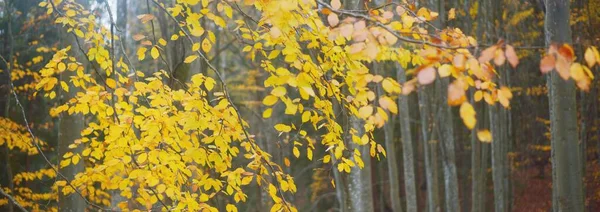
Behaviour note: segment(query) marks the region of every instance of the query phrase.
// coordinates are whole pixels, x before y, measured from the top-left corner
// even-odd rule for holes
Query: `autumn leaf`
[[[339,0],[332,0],[331,3],[331,7],[335,10],[337,10],[341,8],[341,1]]]
[[[461,105],[465,100],[466,102],[466,96],[465,98],[466,93],[464,89],[464,84],[463,82],[459,80],[454,80],[448,87],[448,98],[447,96],[448,105],[452,106],[456,106]]]
[[[492,135],[490,131],[486,129],[482,129],[484,130],[478,130],[477,132],[477,136],[480,142],[488,143],[492,142]]]
[[[114,89],[116,88],[116,82],[115,80],[111,78],[107,78],[106,80],[106,84],[109,88]]]
[[[454,70],[454,67],[448,64],[443,64],[438,68],[438,72],[441,78],[442,77],[447,77],[451,75],[452,71],[453,68]]]
[[[451,8],[448,13],[448,21],[452,20],[456,18],[456,15],[455,8]]]
[[[480,63],[484,63],[488,62],[495,57],[496,53],[497,47],[496,45],[489,47],[482,51],[478,60]]]
[[[506,57],[510,64],[513,68],[516,68],[519,63],[519,60],[517,55],[513,46],[509,45],[506,45],[505,52]]]
[[[194,55],[196,54],[188,56],[184,59],[184,63],[188,63],[187,64],[191,63],[197,59],[198,57],[198,55]]]
[[[540,62],[540,69],[543,74],[547,73],[553,70],[555,66],[555,60],[554,56],[550,55],[545,55]]]
[[[555,68],[559,75],[559,76],[565,80],[568,80],[570,76],[570,68],[571,66],[569,61],[564,57],[558,57],[556,61],[556,63]]]
[[[468,129],[473,129],[477,121],[476,118],[476,113],[472,105],[467,102],[463,102],[459,110],[460,116],[462,119],[465,125]]]
[[[436,76],[436,69],[431,66],[429,66],[423,69],[418,72],[417,77],[419,84],[423,85],[427,85],[430,84],[435,80]]]
[[[202,50],[205,52],[209,52],[211,50],[212,46],[212,45],[208,39],[204,39],[202,42]]]
[[[277,87],[271,91],[271,94],[277,97],[281,97],[285,95],[287,93],[285,87],[280,87],[282,86],[278,87]]]
[[[151,55],[153,59],[157,59],[159,56],[160,55],[159,52],[158,48],[155,46],[151,49]]]
[[[327,18],[328,22],[331,27],[336,27],[339,22],[339,20],[337,14],[333,13],[332,13],[327,16]]]
[[[372,115],[373,111],[373,107],[369,105],[360,107],[358,117],[364,119],[365,119]]]
[[[264,105],[271,106],[275,104],[278,100],[277,96],[269,95],[265,97],[262,102]]]

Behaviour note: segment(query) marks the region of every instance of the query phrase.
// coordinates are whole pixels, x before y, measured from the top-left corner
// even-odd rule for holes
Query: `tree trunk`
[[[398,160],[395,149],[394,134],[394,126],[393,121],[390,120],[384,127],[384,131],[385,143],[387,155],[387,164],[389,180],[390,200],[392,204],[392,210],[395,212],[402,212],[402,207],[400,195],[400,175],[399,177],[397,162]]]
[[[552,174],[553,182],[553,211],[584,211],[584,202],[583,185],[580,142],[577,135],[576,92],[573,79],[563,80],[554,70],[547,78],[549,93],[552,156],[551,156],[553,172]],[[572,43],[571,31],[569,23],[570,17],[570,1],[566,0],[546,0],[546,7],[545,26],[546,44],[548,46],[554,43]]]
[[[371,162],[369,148],[367,145],[360,146],[354,143],[351,138],[350,132],[347,138],[350,150],[357,149],[361,152],[361,158],[364,163],[364,167],[362,169],[354,168],[348,176],[348,192],[346,204],[347,211],[352,212],[370,212],[374,211],[373,202],[373,197],[371,189]],[[350,116],[349,122],[353,129],[357,130],[357,136],[361,136],[364,134],[363,123],[358,117]]]
[[[361,158],[364,163],[364,167],[362,169],[354,168],[348,176],[348,195],[345,203],[347,211],[352,212],[356,211],[359,212],[370,212],[374,211],[371,179],[371,161],[368,145],[360,146],[352,141],[352,134],[348,133],[346,137],[346,142],[350,150],[358,149],[361,154]],[[356,136],[361,137],[364,133],[363,121],[356,117],[350,115],[348,119],[348,127],[357,130]],[[361,1],[357,0],[346,0],[344,3],[345,9],[354,10],[361,9]],[[345,110],[345,107],[340,109]]]
[[[432,129],[431,125],[433,121],[430,115],[430,108],[429,93],[431,92],[431,88],[423,87],[418,93],[418,98],[420,115],[421,129],[421,136],[423,144],[424,152],[426,178],[427,198],[426,209],[430,212],[436,212],[441,211],[441,205],[439,197],[439,187],[437,169],[437,142],[431,137],[432,133]]]
[[[410,117],[408,101],[408,96],[400,95],[398,99],[399,116],[402,146],[403,153],[404,171],[405,186],[406,206],[407,212],[417,212],[417,195],[415,179],[414,156],[413,143],[410,126]],[[399,83],[402,84],[406,81],[406,77],[404,69],[399,65],[397,65],[397,78]]]
[[[7,66],[7,72],[8,83],[12,82],[11,75],[13,68],[13,50],[14,41],[12,33],[12,15],[11,11],[12,5],[12,1],[5,1],[5,10],[7,18],[7,31],[8,36],[5,37],[7,42],[8,61]],[[5,143],[5,152],[6,172],[8,187],[11,195],[15,195],[14,190],[13,175],[10,157],[10,151],[8,143]],[[4,117],[8,120],[9,118],[11,93],[10,89],[7,93],[5,106]],[[8,207],[7,212],[14,212],[14,206],[12,202],[8,201]]]

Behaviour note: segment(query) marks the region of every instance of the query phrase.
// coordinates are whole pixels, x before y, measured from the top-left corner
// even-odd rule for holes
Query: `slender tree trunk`
[[[471,132],[471,146],[472,150],[471,159],[472,170],[471,168],[472,182],[471,211],[484,211],[485,207],[484,203],[485,199],[485,178],[486,174],[485,169],[485,161],[483,155],[483,145],[478,139],[476,134],[477,132],[477,128],[473,128]],[[479,105],[475,104],[478,110],[480,114],[485,114],[484,107],[477,107]],[[482,119],[478,118],[478,123],[485,123]],[[481,118],[481,115],[477,116]]]
[[[388,113],[390,120],[385,124],[384,128],[384,132],[385,144],[387,151],[387,157],[386,155],[389,181],[389,184],[391,208],[394,212],[403,212],[402,207],[400,193],[400,175],[398,169],[398,165],[397,161],[399,160],[396,149],[394,137],[394,128],[395,124],[393,118],[394,116]]]
[[[81,147],[70,149],[69,145],[74,143],[75,140],[80,138],[80,134],[83,129],[84,120],[82,115],[74,113],[75,114],[69,115],[65,114],[61,115],[59,123],[58,142],[58,154],[60,158],[68,152],[71,152],[75,154],[81,154]],[[59,192],[58,205],[59,211],[73,211],[75,212],[84,211],[86,206],[84,200],[76,193],[65,195],[61,192]],[[82,160],[77,164],[72,164],[66,167],[59,168],[59,171],[70,180],[73,180],[76,175],[84,170],[84,164]],[[68,92],[64,92],[62,98],[63,101],[67,101],[72,98],[76,97],[76,93],[80,91],[78,87],[71,86]],[[64,71],[59,78],[64,79],[68,79],[75,74],[74,72]],[[75,51],[71,51],[76,55]]]
[[[361,156],[360,156],[364,163],[364,168],[358,170],[358,167],[354,168],[348,176],[348,191],[347,208],[349,212],[369,212],[374,211],[373,202],[373,196],[371,190],[371,168],[370,155],[368,146],[359,146],[353,142],[352,142],[351,135],[347,137],[350,149],[359,149]],[[349,121],[354,129],[358,131],[357,134],[359,137],[364,134],[363,123],[359,118],[351,116]]]
[[[441,205],[439,197],[439,187],[437,169],[437,144],[431,136],[432,128],[431,124],[433,123],[430,112],[430,107],[429,94],[432,88],[424,87],[418,92],[418,98],[420,115],[421,129],[421,136],[423,144],[424,152],[427,192],[427,201],[426,205],[427,211],[432,212],[441,211]]]
[[[390,200],[392,204],[392,210],[395,212],[402,212],[402,207],[400,195],[400,178],[398,168],[396,161],[398,161],[395,149],[394,135],[394,131],[393,127],[394,127],[393,121],[389,121],[384,127],[384,131],[385,143],[387,151],[387,164],[389,179]]]
[[[369,146],[359,146],[352,141],[352,134],[347,132],[346,141],[350,150],[358,149],[361,154],[361,158],[364,163],[364,167],[362,169],[354,168],[348,176],[348,193],[346,201],[346,209],[350,212],[370,212],[374,211],[371,179],[371,163],[369,150]],[[364,133],[363,121],[351,115],[348,119],[348,126],[357,131],[356,136],[361,137]],[[346,9],[354,10],[362,8],[362,1],[356,0],[345,0],[344,5]]]
[[[6,33],[9,35],[6,37],[7,43],[8,58],[7,69],[7,78],[9,83],[12,82],[11,75],[13,68],[13,50],[14,41],[12,33],[12,1],[5,1],[5,11],[7,18],[7,28]],[[6,142],[5,147],[6,172],[8,187],[12,195],[14,195],[13,175],[10,156],[10,152],[8,144]],[[7,93],[5,106],[4,117],[9,120],[10,103],[11,98],[11,92],[10,89]],[[12,202],[8,200],[8,207],[7,212],[14,212],[14,206]]]
[[[414,156],[413,143],[410,126],[410,115],[408,101],[408,96],[400,95],[398,99],[399,116],[402,146],[403,153],[404,171],[405,186],[406,206],[406,212],[417,212],[417,195],[415,179]],[[402,84],[402,83],[406,82],[406,77],[404,69],[399,65],[396,66],[397,72],[397,76],[398,82]]]
[[[62,114],[59,119],[59,125],[57,150],[59,158],[63,158],[66,153],[70,152],[76,155],[81,154],[82,148],[81,146],[74,149],[69,148],[69,145],[74,143],[75,140],[81,138],[80,134],[83,129],[84,123],[84,117],[80,114],[74,113],[70,115]],[[76,193],[72,193],[68,195],[65,195],[61,192],[59,192],[58,203],[58,211],[75,212],[84,211],[86,207],[86,203],[82,197]],[[84,161],[81,161],[77,164],[72,164],[66,167],[60,167],[59,172],[70,180],[74,179],[76,175],[84,170]],[[68,101],[72,98],[76,97],[77,92],[81,92],[81,89],[71,85],[68,92],[62,92],[60,100],[64,102]],[[63,32],[64,41],[72,46],[77,46],[75,34]],[[73,48],[70,52],[78,61],[85,61],[84,56],[77,48]],[[75,72],[65,71],[60,74],[60,79],[65,80],[70,79],[70,77],[75,76]],[[85,0],[77,0],[77,2],[87,8],[90,4]],[[63,188],[59,187],[59,191]]]
[[[563,80],[554,70],[548,77],[549,99],[550,109],[551,133],[553,180],[553,211],[584,211],[583,181],[580,143],[577,132],[577,121],[576,92],[573,79]],[[571,31],[569,23],[570,17],[570,0],[545,0],[546,7],[545,26],[546,44],[550,45],[553,43],[572,43]]]

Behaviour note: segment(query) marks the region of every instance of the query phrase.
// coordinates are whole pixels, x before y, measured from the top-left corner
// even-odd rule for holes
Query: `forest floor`
[[[543,164],[543,173],[541,167],[531,168],[522,167],[513,172],[514,186],[514,199],[513,211],[520,212],[525,212],[550,211],[552,205],[551,201],[552,189],[552,172],[550,163]],[[586,192],[586,211],[600,211],[600,162],[596,156],[592,158],[588,158],[586,166],[585,186]]]

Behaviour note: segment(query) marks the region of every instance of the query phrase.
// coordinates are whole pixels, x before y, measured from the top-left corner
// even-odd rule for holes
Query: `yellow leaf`
[[[67,92],[69,92],[69,86],[63,81],[60,82],[60,83],[63,90]]]
[[[107,78],[106,80],[106,84],[109,88],[114,89],[116,88],[116,82],[115,80],[111,78]]]
[[[77,36],[81,38],[85,37],[84,36],[84,33],[80,30],[79,29],[75,29],[74,31]]]
[[[473,108],[472,105],[467,102],[463,102],[463,103],[460,108],[459,112],[462,119],[464,123],[469,129],[473,129],[477,121],[476,118],[476,113]]]
[[[208,91],[211,91],[214,87],[216,83],[216,82],[213,78],[207,77],[204,83],[204,85]]]
[[[359,112],[358,117],[359,117],[363,119],[367,119],[373,112],[373,107],[369,105],[368,106],[364,106],[359,109]]]
[[[395,102],[395,101],[390,98],[386,96],[379,98],[379,103],[382,108],[386,109],[392,113],[395,114],[398,112],[398,108],[396,103]]]
[[[263,118],[267,118],[271,117],[272,113],[272,108],[269,108],[265,110],[262,115]]]
[[[200,49],[200,43],[194,43],[192,46],[192,51],[196,51]]]
[[[66,66],[63,62],[59,62],[61,63],[58,63],[58,70],[61,72],[65,70],[66,70]]]
[[[231,204],[227,204],[226,208],[226,212],[238,212],[238,210],[236,206]]]
[[[483,97],[483,92],[480,90],[479,90],[475,92],[474,96],[474,100],[477,102],[479,102]]]
[[[72,160],[72,164],[76,165],[77,164],[78,164],[80,160],[80,156],[79,155],[75,155],[70,159]]]
[[[277,96],[269,95],[267,96],[263,99],[262,103],[267,106],[271,106],[275,104],[278,100]]]
[[[170,39],[173,41],[177,40],[179,37],[177,34],[173,34]]]
[[[299,158],[300,154],[299,149],[297,147],[293,147],[293,153],[296,158]]]
[[[137,162],[139,163],[143,163],[147,160],[147,156],[149,156],[145,153],[140,154],[137,158]]]
[[[302,115],[302,123],[304,123],[308,121],[309,121],[311,115],[310,111],[304,111]]]
[[[208,39],[204,39],[202,43],[202,50],[205,52],[209,52],[211,50],[212,46],[212,45]]]
[[[285,95],[286,94],[286,90],[285,87],[284,87],[281,86],[277,87],[271,91],[271,94],[277,97],[281,97]]]
[[[198,58],[198,55],[194,55],[196,54],[192,55],[191,55],[185,58],[184,63],[188,63],[187,64],[191,63]]]
[[[138,61],[139,59],[140,61],[144,59],[145,58],[145,54],[147,50],[148,49],[144,47],[140,47],[137,52],[138,57]]]
[[[65,14],[69,17],[72,17],[76,15],[76,12],[73,10],[67,10]]]
[[[153,59],[157,59],[159,56],[160,55],[159,52],[158,48],[155,46],[151,49],[151,55]]]
[[[441,65],[438,69],[438,70],[440,77],[447,77],[451,75],[453,67],[451,65],[447,64],[445,64]]]
[[[156,189],[157,193],[162,194],[166,189],[166,188],[165,184],[161,184],[157,186]]]
[[[289,132],[291,131],[291,127],[287,125],[283,124],[278,124],[273,127],[278,131],[283,132]]]
[[[106,86],[107,86],[112,89],[115,89],[117,87],[117,83],[114,79],[110,78],[107,78],[106,81]]]
[[[492,136],[489,130],[485,129],[484,130],[480,130],[477,132],[477,136],[480,141],[483,142],[488,143],[492,141]]]
[[[451,8],[448,13],[448,20],[452,20],[456,18],[456,15],[455,8]]]
[[[163,38],[160,38],[158,41],[160,45],[165,46],[167,45],[166,39],[165,41]]]

